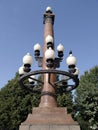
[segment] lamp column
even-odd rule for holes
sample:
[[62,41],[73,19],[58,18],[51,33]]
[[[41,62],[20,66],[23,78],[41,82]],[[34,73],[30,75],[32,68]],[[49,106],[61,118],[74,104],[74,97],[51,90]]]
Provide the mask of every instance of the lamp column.
[[[43,61],[42,66],[43,70],[48,69],[55,69],[54,67],[48,68],[46,64],[46,60],[45,53],[50,47],[53,51],[54,49],[54,34],[53,27],[55,15],[53,14],[51,10],[46,10],[46,11],[43,18],[44,28],[44,39],[43,54]],[[50,74],[44,74],[43,76],[44,84],[42,88],[41,100],[39,106],[40,107],[56,107],[57,105],[55,94],[55,88],[54,84],[55,80],[55,76],[54,74],[48,75]],[[50,79],[50,84],[49,82]],[[52,45],[49,45],[50,44]]]
[[[38,74],[42,74],[43,78],[43,80],[41,88],[41,95],[39,107],[33,107],[32,112],[33,113],[28,114],[28,116],[26,120],[20,125],[19,130],[80,130],[80,128],[77,122],[72,119],[71,115],[67,113],[67,109],[64,107],[57,107],[56,94],[56,85],[55,87],[56,80],[56,74],[60,74],[58,70],[54,70],[60,65],[56,63],[62,62],[61,61],[63,56],[63,51],[64,49],[61,44],[57,47],[58,53],[58,58],[55,57],[54,42],[54,32],[53,27],[55,15],[52,12],[51,7],[47,7],[46,11],[44,14],[43,20],[44,26],[44,38],[43,53],[43,57],[39,57],[39,52],[40,48],[38,43],[34,48],[34,49],[36,52],[35,58],[41,58],[42,64],[39,66],[43,68],[42,69]],[[23,59],[25,67],[24,67],[26,71],[30,71],[28,68],[30,69],[32,62],[30,54],[27,54],[26,56],[26,60],[24,57]],[[68,67],[69,65],[70,67],[70,72],[73,72],[73,69],[75,66],[72,61],[76,62],[75,58],[71,55],[73,54],[71,52],[70,55],[67,60]],[[64,73],[67,77],[68,74],[70,78],[74,79],[72,74],[64,71],[62,71],[62,76]],[[28,74],[31,78],[31,73],[29,73],[25,76],[28,78]],[[19,74],[23,74],[24,70],[22,66],[22,72]],[[36,71],[32,72],[32,76],[34,76],[35,72]],[[22,77],[21,82],[22,80],[25,77]],[[28,60],[29,62],[29,67],[28,64]],[[52,72],[56,72],[57,73],[52,73]],[[67,87],[65,86],[64,86],[65,88]],[[45,73],[40,73],[43,72]],[[23,86],[23,81],[22,84]],[[29,61],[28,59],[29,57]]]

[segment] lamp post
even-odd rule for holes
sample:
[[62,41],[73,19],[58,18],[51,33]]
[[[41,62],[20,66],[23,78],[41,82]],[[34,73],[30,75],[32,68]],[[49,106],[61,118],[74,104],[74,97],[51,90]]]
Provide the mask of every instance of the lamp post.
[[[55,53],[54,36],[54,30],[53,28],[55,16],[52,11],[51,7],[47,7],[45,12],[43,16],[44,32],[44,40],[43,51],[43,55],[41,58],[40,54],[41,48],[39,43],[35,44],[34,47],[35,58],[38,62],[38,66],[42,68],[41,70],[31,71],[31,66],[33,62],[32,57],[28,52],[23,58],[23,63],[22,67],[19,68],[20,80],[20,85],[25,88],[32,90],[32,92],[39,92],[41,95],[39,107],[41,111],[39,111],[39,114],[40,112],[42,117],[42,113],[41,113],[42,109],[46,110],[48,107],[50,112],[54,110],[54,108],[57,108],[57,101],[56,99],[57,93],[64,93],[69,92],[76,88],[79,84],[78,74],[79,72],[78,68],[76,66],[76,58],[72,55],[72,51],[69,52],[69,56],[67,57],[66,62],[68,66],[68,71],[63,71],[56,69],[60,67],[60,62],[62,62],[64,54],[64,48],[62,44],[60,43],[57,47],[58,56],[56,57]],[[34,77],[39,74],[42,75],[42,79],[44,80],[40,81]],[[58,74],[60,75],[64,78],[62,78],[58,81],[56,81],[56,75]],[[36,86],[35,82],[40,82],[40,89],[36,87],[34,86]],[[72,85],[69,81],[68,83],[68,80],[72,80],[73,81]],[[25,80],[27,80],[28,78],[29,82],[25,84]],[[50,123],[52,118],[50,116],[49,121]],[[33,123],[34,122],[35,122],[33,118],[32,116]],[[47,118],[48,120],[48,116],[46,116],[46,112],[45,115]],[[46,122],[45,118],[44,121],[45,122]],[[42,121],[39,121],[40,122],[42,123]],[[54,120],[52,123],[55,122]],[[38,118],[37,121],[38,122]],[[58,120],[57,122],[59,122]],[[60,87],[57,87],[58,86]],[[48,111],[47,112],[48,114]],[[53,112],[52,113],[53,115]],[[35,119],[35,116],[34,117]]]

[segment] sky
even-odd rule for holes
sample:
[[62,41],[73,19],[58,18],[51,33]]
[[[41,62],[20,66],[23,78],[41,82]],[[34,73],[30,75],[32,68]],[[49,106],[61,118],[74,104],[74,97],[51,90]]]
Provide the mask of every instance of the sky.
[[[73,54],[77,59],[77,66],[79,69],[79,76],[83,75],[85,71],[89,70],[95,66],[98,65],[98,0],[0,0],[0,88],[4,87],[8,82],[10,80],[14,78],[16,73],[21,65],[22,65],[22,59],[24,55],[28,52],[32,55],[33,59],[32,71],[35,70],[42,69],[37,67],[37,64],[34,58],[34,54],[33,47],[36,43],[39,43],[42,47],[43,45],[43,36],[44,32],[43,17],[44,12],[45,14],[46,7],[51,6],[52,10],[55,15],[54,29],[55,45],[55,51],[58,44],[61,43],[64,45],[64,57],[59,69],[66,71],[67,71],[66,59],[70,50],[72,50]],[[41,55],[43,54],[42,52]]]

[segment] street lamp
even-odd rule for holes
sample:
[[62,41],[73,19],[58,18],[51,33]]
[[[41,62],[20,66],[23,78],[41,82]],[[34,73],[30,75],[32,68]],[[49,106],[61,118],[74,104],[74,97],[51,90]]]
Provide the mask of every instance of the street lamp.
[[61,43],[57,46],[58,56],[59,57],[63,57],[64,48],[62,44]]
[[[65,66],[64,70],[60,70],[60,64],[63,60],[64,55],[64,47],[60,42],[55,51],[54,34],[54,30],[53,28],[55,16],[52,11],[51,7],[47,7],[45,12],[43,16],[44,32],[43,56],[40,56],[41,48],[40,44],[36,43],[34,46],[34,55],[35,59],[38,63],[38,67],[42,68],[34,71],[34,68],[32,72],[31,67],[31,66],[33,62],[32,56],[28,53],[23,57],[23,61],[22,65],[19,69],[19,76],[20,74],[19,82],[22,87],[23,88],[27,91],[28,90],[32,92],[32,93],[36,93],[40,94],[40,102],[38,107],[33,107],[32,113],[28,115],[27,119],[20,125],[20,129],[18,130],[31,130],[35,129],[37,130],[41,129],[50,130],[55,130],[53,129],[62,130],[66,129],[69,130],[80,130],[80,129],[77,122],[75,122],[67,112],[66,108],[61,107],[57,107],[57,98],[58,94],[61,94],[70,92],[76,88],[79,84],[78,73],[79,75],[79,70],[76,65],[76,58],[72,53],[72,51],[70,51],[68,56],[66,59],[66,63],[68,67],[68,71],[66,71]],[[37,77],[42,76],[41,80]],[[57,76],[59,76],[59,80],[57,80]]]
[[31,53],[27,53],[23,58],[24,71],[25,72],[29,72],[31,69],[32,61],[33,63],[32,56],[29,54]]
[[52,13],[52,11],[51,7],[47,7],[46,9],[46,13]]
[[35,44],[34,47],[35,57],[41,56],[40,55],[40,50],[41,48],[39,43]]
[[[41,47],[39,43],[35,44],[34,47],[34,53],[36,61],[38,61],[38,66],[42,68],[41,70],[31,71],[31,67],[33,60],[32,61],[32,56],[28,52],[23,58],[23,63],[22,67],[19,68],[20,79],[19,81],[21,86],[29,89],[33,91],[31,92],[36,92],[38,91],[41,95],[40,103],[39,106],[44,107],[55,107],[57,106],[57,102],[56,99],[57,93],[64,93],[69,92],[76,88],[79,84],[78,73],[79,75],[79,70],[76,66],[76,58],[77,57],[73,56],[72,51],[69,52],[69,56],[66,58],[66,62],[68,66],[68,71],[63,71],[56,69],[60,67],[60,62],[62,62],[64,54],[64,46],[60,43],[57,47],[57,51],[58,55],[56,58],[56,54],[54,48],[54,35],[53,31],[54,17],[55,17],[52,11],[51,7],[47,7],[44,16],[44,22],[43,22],[45,26],[44,27],[44,35],[43,56],[41,57],[40,55]],[[41,81],[34,77],[37,75],[41,75],[43,76],[43,80]],[[56,76],[57,74],[62,76],[64,78],[62,78],[58,81],[56,81]],[[38,90],[40,89],[34,86],[37,86],[34,81],[40,82],[40,88],[42,89]],[[25,82],[28,78],[29,82]],[[70,80],[72,80],[72,82],[67,82]],[[60,87],[57,87],[58,86]]]
[[46,40],[48,50],[50,47],[53,49],[53,37],[50,35],[48,35],[45,40]]
[[53,49],[52,48],[48,48],[50,49],[47,49],[45,53],[46,65],[48,68],[52,68],[54,65],[55,53]]

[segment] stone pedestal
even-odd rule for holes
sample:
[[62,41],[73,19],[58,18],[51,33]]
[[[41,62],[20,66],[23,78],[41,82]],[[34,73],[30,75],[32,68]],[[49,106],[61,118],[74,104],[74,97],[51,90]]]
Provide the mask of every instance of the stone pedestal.
[[72,118],[70,114],[68,114],[66,108],[58,107],[51,108],[50,106],[50,108],[46,107],[47,108],[39,107],[37,108],[33,108],[32,113],[33,114],[29,114],[26,120],[27,121],[25,121],[22,123],[21,124],[19,130],[80,130],[80,128],[77,122],[75,122]]

